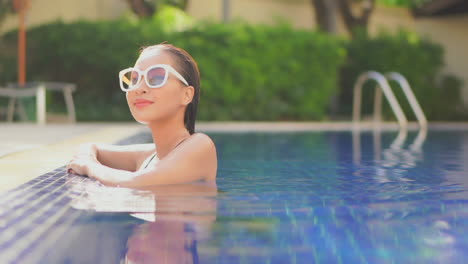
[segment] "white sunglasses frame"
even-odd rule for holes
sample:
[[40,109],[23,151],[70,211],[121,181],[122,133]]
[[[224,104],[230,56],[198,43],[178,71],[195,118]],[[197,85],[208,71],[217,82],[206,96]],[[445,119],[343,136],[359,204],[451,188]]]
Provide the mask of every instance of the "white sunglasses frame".
[[[149,88],[159,88],[165,85],[168,79],[169,73],[171,73],[187,86],[189,86],[188,82],[187,82],[183,76],[174,69],[171,65],[165,64],[156,64],[149,67],[143,71],[137,68],[132,67],[119,71],[119,84],[122,91],[126,92],[134,90],[138,88],[142,78],[145,76],[145,82]],[[149,71],[155,68],[161,68],[165,69],[166,73],[164,79],[160,85],[151,85],[146,77]],[[137,82],[135,85],[131,85],[131,81],[124,76],[126,73],[134,71],[139,74]],[[124,89],[123,83],[126,78],[129,89]]]

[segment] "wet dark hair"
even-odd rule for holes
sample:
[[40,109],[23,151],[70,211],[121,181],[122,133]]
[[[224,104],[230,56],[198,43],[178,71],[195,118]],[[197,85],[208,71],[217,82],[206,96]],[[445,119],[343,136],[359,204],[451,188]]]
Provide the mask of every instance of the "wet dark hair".
[[140,54],[141,53],[146,50],[151,49],[159,49],[164,51],[171,55],[175,63],[174,68],[183,76],[190,86],[194,86],[194,95],[192,100],[187,106],[184,117],[184,124],[189,133],[191,134],[195,133],[195,122],[197,113],[200,94],[200,75],[197,63],[190,54],[186,51],[173,45],[165,43],[161,44],[154,45],[152,46],[144,47],[140,50]]

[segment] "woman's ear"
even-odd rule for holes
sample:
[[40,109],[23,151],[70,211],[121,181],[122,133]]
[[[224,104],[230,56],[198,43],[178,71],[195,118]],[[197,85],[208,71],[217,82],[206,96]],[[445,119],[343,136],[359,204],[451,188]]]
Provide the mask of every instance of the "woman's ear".
[[193,86],[186,86],[185,88],[184,86],[183,103],[185,105],[187,105],[192,102],[194,95],[195,90]]

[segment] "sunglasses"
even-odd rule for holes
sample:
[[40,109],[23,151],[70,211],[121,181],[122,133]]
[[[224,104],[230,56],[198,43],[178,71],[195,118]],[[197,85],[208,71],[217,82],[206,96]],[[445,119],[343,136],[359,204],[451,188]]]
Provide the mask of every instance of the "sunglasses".
[[119,77],[120,87],[122,91],[127,92],[135,89],[139,87],[139,84],[143,76],[148,87],[151,88],[159,88],[165,85],[167,81],[169,73],[171,73],[176,77],[183,83],[188,86],[188,83],[182,75],[175,70],[172,66],[165,64],[157,64],[151,66],[143,71],[136,68],[128,68],[123,70],[119,72]]

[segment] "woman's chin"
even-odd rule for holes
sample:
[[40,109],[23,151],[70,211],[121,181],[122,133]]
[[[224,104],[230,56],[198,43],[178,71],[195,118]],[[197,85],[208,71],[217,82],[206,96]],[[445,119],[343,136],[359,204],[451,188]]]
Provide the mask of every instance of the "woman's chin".
[[146,118],[142,118],[134,115],[132,115],[135,121],[136,121],[141,124],[147,125],[149,122]]
[[150,122],[144,121],[140,121],[142,120],[134,119],[139,123],[145,125],[146,125]]

